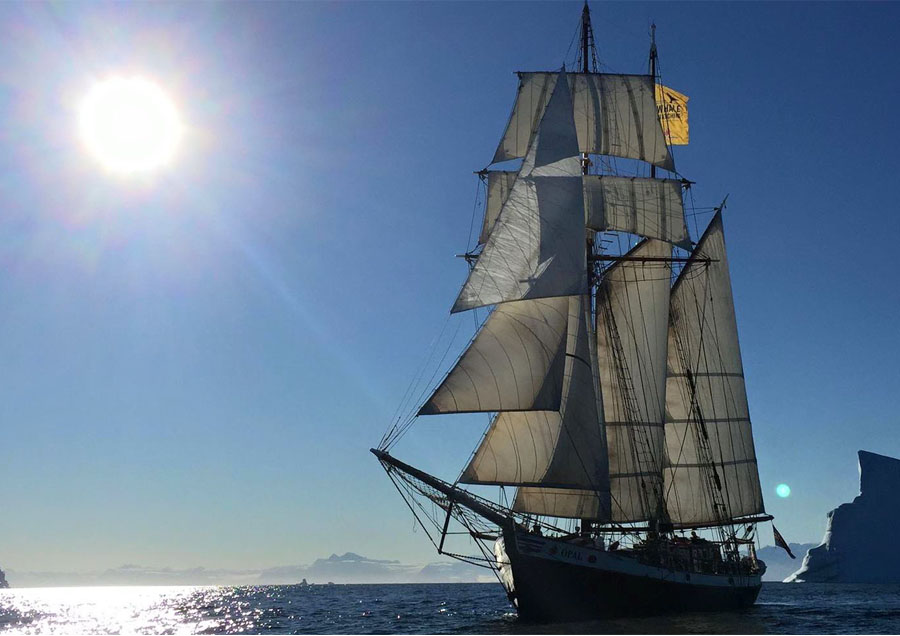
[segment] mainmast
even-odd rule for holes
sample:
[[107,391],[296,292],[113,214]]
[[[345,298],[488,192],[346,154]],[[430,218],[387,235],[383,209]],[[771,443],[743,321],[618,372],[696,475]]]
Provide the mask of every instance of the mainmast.
[[[582,13],[581,34],[581,72],[586,74],[591,72],[589,57],[589,53],[593,51],[594,68],[595,72],[597,67],[594,39],[591,23],[590,12],[587,0],[585,2]],[[589,167],[591,164],[588,152],[582,153],[582,171],[584,175],[588,174]],[[591,238],[589,240],[591,251],[587,254],[590,256],[593,250],[593,243]]]
[[[588,288],[589,292],[588,301],[591,318],[590,329],[596,334],[595,304],[594,300],[595,288],[595,263],[592,259],[595,251],[595,232],[589,229],[586,233],[586,259],[588,274]],[[593,33],[591,24],[590,11],[587,0],[585,1],[582,13],[581,32],[581,56],[582,66],[581,71],[586,74],[590,72],[589,59],[589,51],[593,42]],[[583,152],[582,157],[582,174],[587,176],[591,163],[588,152]],[[581,519],[581,530],[587,533],[593,526],[593,521],[588,519]],[[596,366],[593,362],[596,356],[595,351],[595,338],[591,338],[592,362],[592,370],[596,372]]]

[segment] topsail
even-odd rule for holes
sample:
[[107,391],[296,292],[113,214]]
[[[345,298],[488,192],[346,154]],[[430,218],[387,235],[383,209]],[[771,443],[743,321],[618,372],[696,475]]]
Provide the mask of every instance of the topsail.
[[[674,164],[658,117],[653,77],[646,75],[627,75],[586,73],[567,73],[565,77],[573,95],[572,106],[577,132],[578,151],[592,154],[609,155],[646,161],[663,169],[674,171]],[[534,130],[555,88],[559,74],[547,72],[519,72],[520,83],[517,98],[505,132],[493,158],[494,163],[525,156]]]
[[[669,242],[688,251],[693,249],[685,221],[682,197],[682,184],[679,180],[601,175],[583,175],[583,193],[587,227],[596,231],[621,231]],[[487,193],[485,212],[479,243],[485,244],[504,204],[508,198],[517,174],[513,171],[486,171]]]
[[669,242],[690,252],[692,246],[686,225],[682,197],[681,182],[676,180],[598,175],[584,175],[584,194],[588,228],[599,231],[621,231]]

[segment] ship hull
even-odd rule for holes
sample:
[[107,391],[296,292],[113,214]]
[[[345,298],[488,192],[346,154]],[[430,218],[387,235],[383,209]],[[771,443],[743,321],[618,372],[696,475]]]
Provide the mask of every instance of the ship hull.
[[624,555],[570,544],[554,539],[509,530],[497,541],[495,552],[500,570],[500,576],[509,597],[523,619],[545,622],[560,622],[624,616],[640,616],[673,612],[731,610],[749,607],[756,601],[761,585],[760,575],[746,576],[691,573],[642,564]]

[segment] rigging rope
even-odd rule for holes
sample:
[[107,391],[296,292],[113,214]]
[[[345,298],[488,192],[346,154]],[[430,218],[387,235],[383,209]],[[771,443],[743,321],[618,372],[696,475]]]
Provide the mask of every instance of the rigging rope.
[[[432,386],[436,377],[452,347],[464,321],[457,320],[456,328],[453,333],[431,376],[417,395],[415,391],[424,377],[428,366],[433,361],[435,352],[439,343],[443,337],[453,315],[449,313],[438,336],[434,339],[429,347],[420,367],[410,384],[401,402],[392,418],[393,424],[384,434],[379,444],[379,448],[387,450],[394,446],[405,433],[415,419],[418,407]],[[412,403],[412,412],[407,411]],[[406,412],[406,417],[402,416]]]

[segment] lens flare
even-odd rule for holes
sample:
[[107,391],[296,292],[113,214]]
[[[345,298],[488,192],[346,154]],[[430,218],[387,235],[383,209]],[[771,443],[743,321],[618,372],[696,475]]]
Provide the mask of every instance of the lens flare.
[[782,483],[777,486],[775,490],[778,497],[785,498],[789,497],[791,493],[791,488],[786,484]]
[[182,126],[174,103],[157,84],[144,78],[133,77],[129,78],[110,78],[95,85],[82,102],[80,110],[80,130],[82,138],[89,151],[110,171],[123,174],[144,172],[167,164],[174,155],[182,133]]

